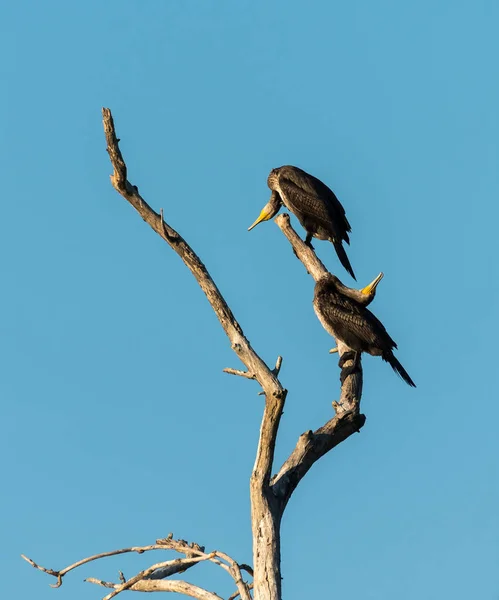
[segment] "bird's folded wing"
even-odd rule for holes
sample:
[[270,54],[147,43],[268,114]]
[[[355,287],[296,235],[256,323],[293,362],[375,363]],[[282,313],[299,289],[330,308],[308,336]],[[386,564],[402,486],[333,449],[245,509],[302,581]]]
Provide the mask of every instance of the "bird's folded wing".
[[285,172],[285,178],[310,195],[323,199],[325,205],[331,217],[340,220],[348,233],[352,230],[346,217],[344,208],[333,191],[319,179],[312,175],[296,167]]
[[292,212],[298,216],[301,214],[306,218],[312,219],[321,227],[332,234],[335,238],[339,240],[343,239],[343,233],[338,218],[343,218],[342,215],[334,215],[334,211],[330,208],[326,202],[312,194],[305,191],[290,180],[282,178],[280,182],[280,186],[282,193],[286,198]]
[[328,300],[328,295],[324,294],[320,300],[320,309],[326,320],[330,322],[335,329],[339,326],[347,329],[360,340],[366,344],[380,348],[396,348],[396,344],[390,337],[382,323],[368,310],[338,295],[334,294],[334,299]]

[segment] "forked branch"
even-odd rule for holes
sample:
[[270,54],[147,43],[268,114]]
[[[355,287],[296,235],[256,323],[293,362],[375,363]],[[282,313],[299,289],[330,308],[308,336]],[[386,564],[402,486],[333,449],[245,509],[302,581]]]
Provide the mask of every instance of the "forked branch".
[[[345,378],[341,387],[341,393],[339,401],[332,402],[337,414],[321,427],[314,432],[308,431],[301,435],[294,450],[282,466],[278,473],[272,479],[272,489],[275,495],[281,502],[281,511],[285,507],[297,485],[315,462],[337,445],[354,433],[359,431],[366,421],[365,416],[360,414],[360,404],[362,392],[363,371],[359,360],[359,368]],[[290,243],[295,254],[303,264],[310,275],[317,281],[328,272],[312,248],[305,243],[291,226],[289,215],[283,213],[274,220]],[[344,343],[338,342],[337,350],[339,357],[350,350]],[[348,369],[354,361],[348,360],[343,364],[343,369]]]

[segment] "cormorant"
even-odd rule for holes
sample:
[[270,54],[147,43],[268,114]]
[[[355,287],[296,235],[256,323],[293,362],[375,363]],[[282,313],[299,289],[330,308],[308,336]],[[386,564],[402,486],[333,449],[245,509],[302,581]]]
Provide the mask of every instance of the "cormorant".
[[[365,306],[369,301],[362,302],[362,295],[367,296],[374,293],[377,284],[381,278],[380,276],[364,289],[360,291],[347,288],[333,275],[328,273],[316,282],[313,303],[315,312],[326,331],[336,339],[342,341],[355,353],[354,360],[354,365],[349,372],[353,372],[356,368],[360,353],[365,352],[374,356],[381,356],[401,377],[410,386],[417,387],[408,374],[394,355],[392,350],[398,347],[389,335],[383,325]],[[347,359],[344,353],[340,360],[340,368]]]
[[332,190],[318,179],[297,167],[291,166],[282,166],[271,171],[268,177],[267,183],[272,192],[270,200],[262,210],[257,220],[249,227],[248,231],[255,227],[259,223],[270,219],[276,215],[283,203],[289,211],[294,213],[307,232],[306,243],[310,246],[313,237],[323,240],[328,240],[332,242],[341,263],[351,276],[356,279],[342,242],[350,243],[348,233],[351,229],[343,207]]

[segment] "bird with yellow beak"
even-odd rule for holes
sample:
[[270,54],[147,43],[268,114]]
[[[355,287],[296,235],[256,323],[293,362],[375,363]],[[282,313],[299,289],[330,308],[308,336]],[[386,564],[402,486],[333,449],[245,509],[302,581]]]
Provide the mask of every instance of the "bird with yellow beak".
[[258,224],[274,217],[283,205],[295,215],[307,232],[305,242],[312,247],[311,242],[312,238],[327,240],[333,243],[340,262],[350,275],[355,279],[352,267],[343,246],[343,242],[350,243],[348,234],[351,228],[345,214],[345,210],[332,190],[318,179],[297,167],[286,165],[272,170],[268,177],[267,184],[272,191],[270,200],[262,210],[256,221],[249,227],[248,231],[252,229]]
[[[393,351],[397,348],[397,344],[390,336],[381,322],[366,307],[369,297],[375,293],[376,280],[360,291],[345,287],[338,278],[328,272],[318,280],[315,286],[313,304],[315,312],[324,329],[338,341],[342,342],[352,350],[342,355],[339,365],[342,370],[342,378],[355,371],[358,366],[361,353],[367,353],[373,356],[380,356],[410,387],[416,387],[415,383],[395,356]],[[353,366],[343,369],[344,362],[350,358],[353,358]],[[378,282],[382,278],[378,276]]]

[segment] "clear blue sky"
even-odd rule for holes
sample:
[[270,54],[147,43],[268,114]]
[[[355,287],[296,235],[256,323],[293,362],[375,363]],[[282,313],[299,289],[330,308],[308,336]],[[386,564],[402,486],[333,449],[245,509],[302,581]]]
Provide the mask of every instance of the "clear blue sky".
[[[132,182],[201,255],[257,351],[270,363],[283,354],[282,381],[289,393],[278,442],[277,467],[304,430],[318,427],[332,415],[331,402],[339,395],[337,361],[327,353],[332,343],[312,311],[313,283],[273,222],[246,231],[270,196],[265,178],[272,167],[294,163],[321,178],[337,192],[353,227],[349,255],[361,285],[385,271],[373,309],[399,344],[398,357],[419,386],[411,390],[380,359],[366,358],[363,409],[368,419],[364,429],[316,465],[294,495],[283,520],[283,587],[285,600],[338,597],[347,600],[493,599],[499,596],[499,407],[494,384],[498,311],[499,84],[497,74],[499,4],[493,0],[351,1],[178,0],[36,1],[5,2],[0,13],[2,210],[0,248],[3,259],[0,321],[2,493],[0,497],[2,593],[6,598],[101,598],[105,592],[81,581],[88,576],[115,579],[119,567],[129,576],[159,556],[124,557],[88,567],[67,577],[62,590],[49,589],[50,578],[34,571],[19,558],[21,551],[53,569],[97,551],[150,542],[168,533],[231,553],[240,561],[251,561],[248,488],[263,400],[255,383],[222,374],[222,368],[240,366],[208,304],[184,265],[111,187],[100,110],[103,105],[112,108]],[[215,567],[202,565],[185,577],[227,596],[234,587]],[[351,284],[329,244],[316,242],[318,253],[330,269]]]

